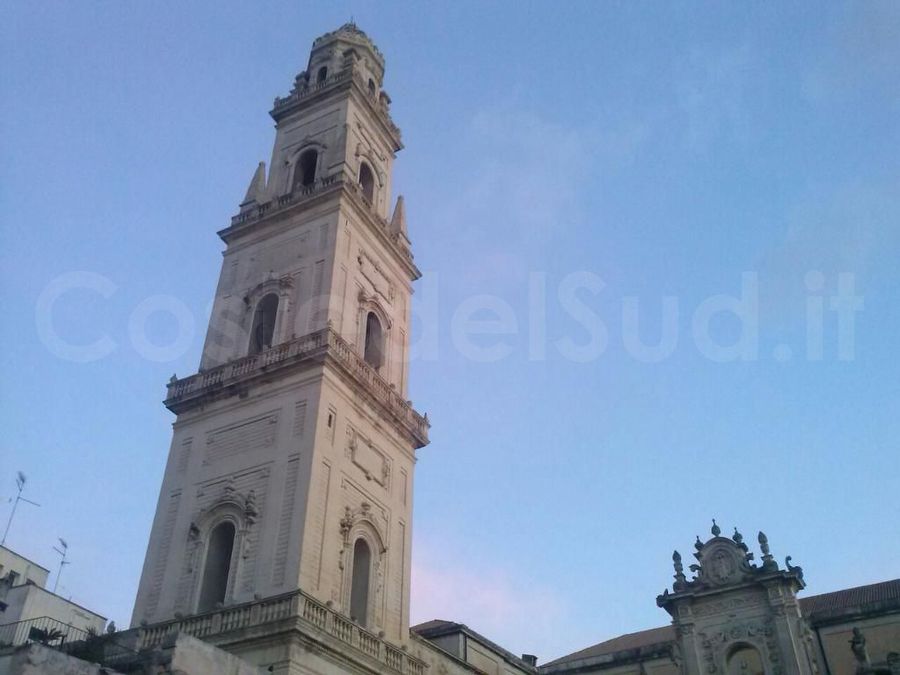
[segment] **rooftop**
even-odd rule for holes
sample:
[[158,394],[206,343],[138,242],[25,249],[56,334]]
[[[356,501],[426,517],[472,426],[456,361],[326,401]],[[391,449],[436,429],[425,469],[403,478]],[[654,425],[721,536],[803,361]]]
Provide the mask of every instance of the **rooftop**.
[[[815,618],[825,615],[844,614],[848,612],[863,611],[876,605],[895,604],[900,610],[900,578],[892,580],[825,593],[799,599],[799,605],[804,616]],[[674,628],[670,625],[622,635],[594,645],[544,664],[542,668],[567,664],[579,661],[613,655],[621,652],[645,649],[658,645],[664,645],[675,640]]]

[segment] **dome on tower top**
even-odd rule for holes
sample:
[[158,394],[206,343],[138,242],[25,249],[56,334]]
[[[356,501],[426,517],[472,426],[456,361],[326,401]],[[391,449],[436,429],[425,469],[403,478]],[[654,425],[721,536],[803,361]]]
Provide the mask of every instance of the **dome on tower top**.
[[321,47],[326,44],[339,41],[349,42],[370,49],[379,62],[383,65],[384,61],[383,55],[371,39],[352,20],[344,24],[334,31],[325,34],[317,38],[313,43],[313,51]]

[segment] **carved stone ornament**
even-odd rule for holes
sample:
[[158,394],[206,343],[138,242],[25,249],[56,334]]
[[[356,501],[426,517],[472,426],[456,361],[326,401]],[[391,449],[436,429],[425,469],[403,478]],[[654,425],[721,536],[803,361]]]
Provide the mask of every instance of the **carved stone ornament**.
[[[704,543],[697,537],[694,546],[696,550],[694,555],[698,562],[690,565],[689,569],[696,575],[689,581],[685,579],[681,557],[676,551],[673,555],[673,564],[675,571],[675,581],[671,589],[677,594],[707,588],[720,588],[774,573],[785,574],[779,567],[771,553],[766,535],[760,531],[758,538],[762,555],[762,566],[751,565],[754,555],[749,549],[736,527],[731,538],[722,535],[721,529],[714,519],[711,530],[713,537]],[[786,574],[793,577],[802,588],[804,584],[802,568],[791,564],[791,558],[787,557],[786,562],[787,569]],[[658,598],[658,603],[662,606],[671,600],[667,591]]]

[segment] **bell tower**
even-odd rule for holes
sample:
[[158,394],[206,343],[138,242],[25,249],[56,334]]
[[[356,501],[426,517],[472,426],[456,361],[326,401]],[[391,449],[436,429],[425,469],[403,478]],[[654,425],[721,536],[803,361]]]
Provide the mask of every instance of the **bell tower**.
[[403,143],[389,113],[390,99],[383,89],[384,58],[369,38],[351,22],[314,41],[306,70],[297,76],[290,94],[274,102],[275,140],[269,167],[259,164],[237,214],[219,234],[226,247],[198,374],[170,380],[165,405],[175,414],[174,431],[133,615],[133,625],[200,615],[297,591],[369,632],[399,643],[408,640],[412,481],[417,449],[428,443],[428,422],[407,401],[409,323],[412,282],[420,276],[410,252],[402,196],[390,210],[392,164]]

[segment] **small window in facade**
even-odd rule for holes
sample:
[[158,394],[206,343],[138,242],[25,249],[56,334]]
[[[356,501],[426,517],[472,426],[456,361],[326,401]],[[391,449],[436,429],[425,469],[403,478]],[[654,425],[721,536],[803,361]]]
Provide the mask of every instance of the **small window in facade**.
[[381,323],[374,312],[368,312],[366,319],[366,325],[364,345],[364,360],[377,370],[383,365],[383,332]]
[[376,86],[374,80],[370,78],[368,81],[368,90],[370,95],[374,97],[376,94]]
[[293,184],[294,188],[298,187],[308,187],[314,184],[316,177],[316,172],[318,160],[318,154],[317,150],[310,148],[301,153],[296,163],[294,170]]
[[763,665],[763,661],[758,650],[754,647],[750,645],[741,645],[731,653],[727,661],[727,675],[765,675],[765,669]]
[[359,175],[359,185],[361,186],[363,194],[366,199],[370,204],[374,204],[375,184],[375,178],[371,168],[363,161],[360,166]]
[[270,293],[263,297],[258,304],[255,312],[251,330],[249,355],[253,355],[265,350],[272,346],[274,335],[275,322],[278,308],[278,298],[276,294]]
[[364,539],[360,538],[355,542],[353,550],[353,561],[351,583],[350,616],[362,626],[366,627],[369,599],[369,586],[371,559],[371,553],[368,545]]
[[327,67],[323,66],[318,70],[316,80],[317,84],[321,84],[325,82],[327,78]]
[[198,606],[198,612],[210,611],[225,600],[229,575],[235,535],[235,526],[230,522],[223,522],[216,526],[210,534],[203,574]]

